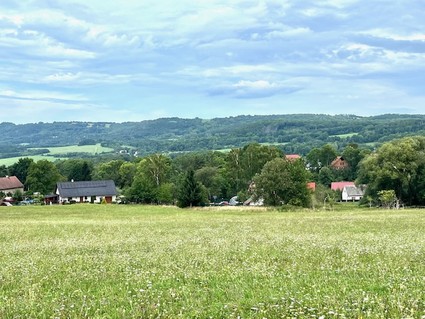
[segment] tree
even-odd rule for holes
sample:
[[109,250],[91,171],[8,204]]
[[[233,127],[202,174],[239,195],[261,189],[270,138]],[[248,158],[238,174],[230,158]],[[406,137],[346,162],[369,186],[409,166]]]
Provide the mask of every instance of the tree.
[[26,183],[28,185],[28,189],[32,192],[39,192],[42,194],[47,194],[53,192],[55,188],[57,182],[64,180],[64,176],[61,176],[56,166],[51,162],[47,160],[40,160],[40,161],[32,163],[29,168]]
[[388,209],[391,208],[391,207],[397,199],[396,195],[394,190],[382,190],[378,192],[378,194],[379,200],[384,207]]
[[424,181],[425,177],[425,137],[406,137],[406,138],[394,140],[384,144],[375,152],[366,157],[361,161],[359,171],[358,184],[367,184],[366,195],[370,195],[377,200],[379,191],[386,190],[393,190],[397,198],[403,202],[412,205],[425,205],[425,185]]
[[318,175],[318,179],[319,183],[325,186],[330,187],[332,182],[335,181],[335,178],[333,170],[326,166],[321,168]]
[[309,172],[305,168],[304,162],[301,160],[291,161],[281,158],[276,158],[265,164],[260,174],[254,178],[255,186],[255,198],[263,198],[266,205],[277,206],[286,204],[307,207],[311,201],[311,194],[307,186],[310,176]]
[[93,179],[96,180],[112,180],[114,181],[116,185],[120,185],[120,169],[121,165],[125,162],[122,160],[113,160],[111,161],[99,164],[95,169],[93,175]]
[[329,166],[333,160],[337,157],[337,153],[335,148],[333,145],[327,144],[319,148],[314,148],[307,154],[306,158],[308,163],[311,170],[317,172],[323,167]]
[[252,143],[238,149],[233,149],[229,152],[226,163],[227,174],[227,178],[233,182],[232,188],[233,194],[237,194],[240,191],[246,191],[254,176],[259,173],[266,163],[275,158],[283,158],[283,152],[274,146],[269,146],[261,145],[258,143]]
[[228,194],[223,194],[223,188],[226,184],[226,181],[222,174],[222,170],[216,167],[206,166],[195,171],[195,179],[201,183],[206,189],[208,193],[208,197],[210,201],[216,198],[221,198]]
[[188,207],[199,206],[204,205],[206,201],[203,195],[202,185],[195,180],[194,171],[190,169],[186,174],[179,188],[177,200],[178,200],[178,206],[182,208]]
[[119,172],[120,177],[119,178],[119,182],[121,182],[117,185],[121,188],[123,188],[130,187],[133,181],[136,174],[136,164],[128,162],[124,162],[120,167]]
[[9,175],[9,171],[7,167],[4,165],[0,165],[0,177]]
[[75,181],[92,181],[92,173],[93,169],[92,167],[92,163],[90,163],[86,160],[82,159],[67,159],[69,160],[59,161],[56,165],[58,168],[61,175],[66,177],[68,181],[74,180]]
[[29,167],[34,163],[33,159],[29,158],[20,158],[17,162],[9,167],[9,171],[10,175],[15,176],[26,186],[27,186],[26,181],[28,173]]
[[[156,154],[143,158],[138,164],[133,183],[127,193],[129,200],[144,203],[169,203],[173,201],[170,197],[166,196],[165,192],[168,188],[170,190],[172,189],[171,185],[163,186],[169,182],[169,174],[171,167],[171,162],[170,158],[160,154]],[[131,169],[128,167],[122,170]],[[173,192],[171,192],[170,196],[173,196]]]

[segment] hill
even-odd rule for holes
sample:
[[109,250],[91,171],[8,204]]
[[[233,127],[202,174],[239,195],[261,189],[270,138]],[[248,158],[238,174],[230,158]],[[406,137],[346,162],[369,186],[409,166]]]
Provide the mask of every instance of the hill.
[[333,143],[339,148],[351,142],[372,147],[383,142],[396,138],[409,135],[425,135],[425,115],[406,115],[392,114],[369,117],[350,115],[293,114],[293,115],[242,116],[210,119],[199,119],[164,118],[139,122],[112,123],[102,122],[64,122],[21,124],[0,123],[0,158],[45,154],[47,148],[60,146],[81,145],[101,143],[105,147],[110,147],[118,150],[124,147],[131,148],[142,155],[158,152],[177,152],[226,149],[243,146],[251,142],[266,143],[280,145],[285,152],[305,154],[312,148],[328,143]]

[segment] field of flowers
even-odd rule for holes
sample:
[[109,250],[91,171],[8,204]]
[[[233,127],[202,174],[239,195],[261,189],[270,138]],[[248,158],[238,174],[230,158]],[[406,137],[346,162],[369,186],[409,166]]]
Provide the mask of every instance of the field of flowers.
[[404,210],[394,211],[357,209],[342,211],[312,212],[281,212],[269,210],[236,210],[226,209],[184,210],[167,207],[104,205],[74,205],[70,206],[20,207],[0,207],[0,318],[425,318],[425,210]]

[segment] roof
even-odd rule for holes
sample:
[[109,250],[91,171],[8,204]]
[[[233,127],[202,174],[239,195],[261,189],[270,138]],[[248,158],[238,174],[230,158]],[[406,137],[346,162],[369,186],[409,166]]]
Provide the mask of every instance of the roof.
[[114,181],[110,180],[105,180],[101,181],[89,181],[67,182],[57,182],[57,191],[61,197],[68,197],[103,196],[116,196],[117,193]]
[[332,182],[331,185],[331,189],[334,190],[338,190],[342,191],[345,186],[355,186],[355,183],[353,182],[343,181],[341,182]]
[[332,161],[330,165],[335,168],[344,168],[348,167],[348,163],[342,156],[338,156],[337,158]]
[[346,192],[348,196],[352,197],[357,196],[363,196],[364,194],[363,190],[362,189],[355,186],[345,186],[343,191],[345,191]]
[[316,183],[314,182],[308,182],[307,184],[307,188],[313,190],[311,191],[315,191],[316,187]]
[[296,160],[301,158],[301,156],[297,154],[287,154],[289,155],[285,155],[285,158],[288,160]]
[[3,190],[15,189],[19,188],[23,188],[24,186],[16,176],[8,176],[4,177],[1,177],[0,180],[0,191]]

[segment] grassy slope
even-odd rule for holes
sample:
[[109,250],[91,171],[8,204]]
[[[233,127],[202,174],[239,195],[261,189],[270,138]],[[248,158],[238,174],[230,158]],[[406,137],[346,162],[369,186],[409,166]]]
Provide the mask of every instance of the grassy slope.
[[158,207],[86,205],[48,207],[0,207],[0,317],[63,318],[196,318],[238,318],[317,317],[380,318],[420,317],[425,315],[425,236],[425,214],[420,210],[386,211],[307,212],[281,213],[269,211],[207,210],[192,211]]
[[31,158],[35,161],[37,161],[45,159],[50,161],[54,161],[57,159],[63,159],[63,157],[55,157],[55,155],[65,155],[71,153],[85,153],[89,155],[94,155],[102,153],[107,153],[115,151],[112,148],[104,147],[99,144],[94,145],[88,145],[78,146],[78,145],[59,147],[51,147],[47,148],[50,152],[43,155],[29,156],[23,156],[10,158],[0,159],[0,165],[10,166],[17,162],[20,158],[25,157]]
[[114,150],[111,148],[104,147],[99,144],[95,144],[97,145],[88,145],[78,146],[78,145],[59,147],[52,147],[46,148],[49,150],[49,154],[52,155],[61,155],[71,153],[86,153],[92,155],[96,155],[96,154],[112,152]]

